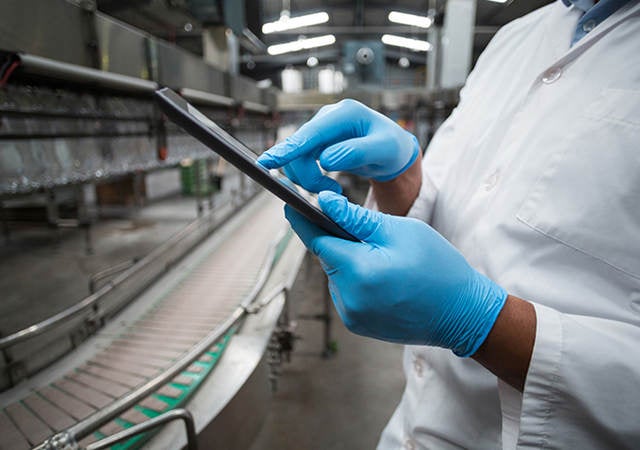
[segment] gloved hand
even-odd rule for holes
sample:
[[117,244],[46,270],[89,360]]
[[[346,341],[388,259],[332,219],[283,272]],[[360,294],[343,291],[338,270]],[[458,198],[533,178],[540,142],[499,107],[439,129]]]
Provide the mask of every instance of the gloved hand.
[[432,228],[419,220],[378,213],[347,202],[346,198],[332,192],[321,192],[318,200],[323,211],[337,223],[363,242],[346,241],[328,234],[305,219],[290,207],[285,207],[285,215],[306,246],[318,257],[329,279],[329,288],[338,313],[347,327],[355,333],[394,342],[438,346],[451,349],[459,356],[472,356],[487,337],[507,298],[505,290],[472,268],[461,254],[444,238]]
[[312,192],[327,190],[341,192],[341,186],[332,179],[322,175],[318,164],[327,171],[345,171],[379,181],[388,181],[398,176],[411,166],[418,156],[420,149],[417,139],[388,118],[354,100],[344,100],[339,103],[322,107],[315,116],[292,135],[260,156],[257,160],[265,167],[270,169],[284,166],[285,173],[293,182]]

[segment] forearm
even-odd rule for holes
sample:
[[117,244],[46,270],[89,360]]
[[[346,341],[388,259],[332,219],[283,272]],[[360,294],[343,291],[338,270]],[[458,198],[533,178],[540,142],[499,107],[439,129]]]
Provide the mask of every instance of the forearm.
[[525,381],[533,349],[536,332],[536,313],[532,304],[515,296],[509,295],[507,300],[486,340],[472,357],[498,377],[515,388],[522,392],[524,388]]
[[381,212],[399,216],[405,216],[409,211],[420,191],[422,180],[422,156],[419,154],[414,164],[398,177],[392,180],[385,182],[380,182],[371,180],[372,191],[378,207]]

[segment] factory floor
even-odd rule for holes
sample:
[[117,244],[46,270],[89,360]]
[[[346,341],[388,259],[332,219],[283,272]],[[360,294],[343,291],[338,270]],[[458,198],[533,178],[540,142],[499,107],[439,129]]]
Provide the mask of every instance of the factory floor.
[[[382,342],[354,335],[346,329],[332,306],[330,310],[333,321],[331,327],[332,338],[338,351],[329,358],[322,358],[323,340],[323,324],[318,321],[299,320],[296,332],[300,339],[296,341],[291,361],[283,365],[277,391],[273,396],[270,410],[263,426],[250,450],[300,450],[331,450],[374,449],[380,434],[400,400],[404,384],[404,376],[401,368],[402,346]],[[325,277],[317,262],[313,260],[303,265],[291,296],[293,317],[297,315],[322,313]]]

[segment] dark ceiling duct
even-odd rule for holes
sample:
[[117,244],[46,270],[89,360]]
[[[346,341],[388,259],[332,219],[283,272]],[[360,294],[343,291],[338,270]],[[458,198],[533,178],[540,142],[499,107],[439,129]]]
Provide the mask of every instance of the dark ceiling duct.
[[151,0],[97,0],[97,5],[98,9],[107,13],[111,14],[116,13],[122,10],[136,8],[140,8],[149,4]]
[[193,15],[197,20],[206,25],[213,24],[221,24],[223,21],[223,9],[221,0],[186,0],[187,4],[187,8],[191,15]]

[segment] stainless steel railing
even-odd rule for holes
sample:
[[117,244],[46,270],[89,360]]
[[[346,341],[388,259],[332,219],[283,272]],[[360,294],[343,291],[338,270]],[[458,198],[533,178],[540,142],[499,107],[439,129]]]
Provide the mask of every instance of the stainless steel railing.
[[167,412],[110,436],[88,445],[85,450],[99,450],[111,447],[113,445],[145,432],[166,424],[174,420],[180,419],[184,422],[187,436],[187,450],[198,450],[197,436],[193,417],[189,411],[185,409],[179,408]]

